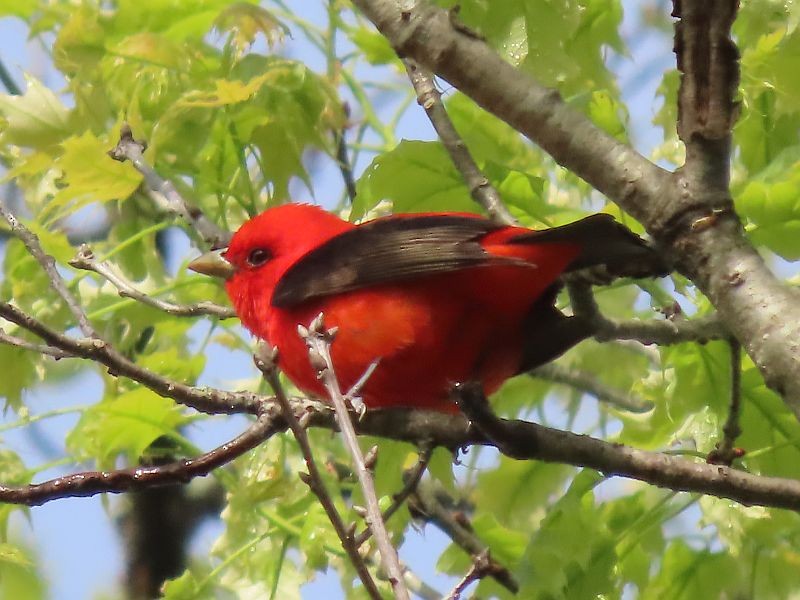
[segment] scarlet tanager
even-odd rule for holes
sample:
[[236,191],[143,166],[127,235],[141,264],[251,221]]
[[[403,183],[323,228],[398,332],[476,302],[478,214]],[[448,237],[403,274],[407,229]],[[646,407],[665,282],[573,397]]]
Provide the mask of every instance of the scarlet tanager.
[[288,204],[269,209],[243,224],[224,251],[205,254],[188,265],[197,272],[222,277],[236,313],[251,332],[279,349],[279,368],[304,392],[324,399],[326,395],[297,330],[299,324],[306,326],[321,312],[328,327],[339,327],[331,351],[336,374],[343,391],[355,384],[375,360],[380,362],[359,393],[367,408],[410,407],[454,411],[449,392],[455,383],[479,380],[488,396],[510,377],[550,361],[593,333],[592,325],[582,318],[566,316],[554,306],[560,274],[601,264],[612,271],[634,275],[638,265],[662,264],[648,244],[606,214],[596,214],[570,224],[539,231],[500,225],[476,215],[459,213],[398,214],[355,225],[317,207],[304,204]]

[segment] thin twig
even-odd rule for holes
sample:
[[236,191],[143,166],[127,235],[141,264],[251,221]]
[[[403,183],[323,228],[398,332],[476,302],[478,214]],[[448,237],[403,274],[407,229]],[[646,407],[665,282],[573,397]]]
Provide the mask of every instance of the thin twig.
[[459,581],[450,593],[446,596],[445,600],[460,600],[462,594],[470,584],[483,578],[491,573],[491,564],[488,549],[473,557],[473,561],[471,567],[461,580]]
[[266,410],[258,415],[257,421],[244,432],[232,440],[195,458],[179,460],[162,465],[134,467],[110,471],[94,471],[70,474],[41,483],[22,486],[12,486],[0,485],[0,502],[37,506],[60,498],[93,496],[99,493],[118,493],[173,484],[183,484],[198,476],[205,476],[215,469],[230,462],[256,446],[282,428],[280,424],[276,424],[274,411]]
[[494,221],[504,224],[515,225],[516,221],[503,203],[498,193],[478,167],[465,143],[453,125],[441,100],[441,94],[436,87],[433,74],[412,59],[403,59],[406,70],[417,95],[417,101],[424,109],[455,166],[461,174],[474,200],[482,206]]
[[711,340],[727,338],[727,334],[724,326],[716,314],[690,319],[679,318],[664,320],[643,320],[639,319],[623,320],[610,319],[601,313],[591,290],[591,286],[583,282],[567,281],[567,289],[574,314],[590,320],[596,330],[594,336],[598,341],[631,340],[647,345],[669,345],[687,342],[695,342],[704,343]]
[[39,344],[25,340],[16,336],[9,334],[0,327],[0,343],[12,346],[53,357],[57,360],[64,358],[74,357],[74,355],[59,348],[44,344]]
[[350,204],[354,202],[356,195],[356,185],[351,164],[349,159],[345,137],[345,127],[340,130],[334,131],[334,139],[336,146],[336,161],[342,177]]
[[172,315],[177,316],[190,316],[209,315],[224,319],[235,317],[233,309],[206,301],[189,305],[179,304],[154,298],[137,289],[132,283],[116,272],[112,266],[106,261],[97,261],[89,245],[83,244],[74,258],[69,261],[70,266],[80,269],[95,272],[117,288],[120,296],[127,297]]
[[10,95],[15,95],[17,96],[22,95],[22,91],[2,61],[0,61],[0,80]]
[[[420,481],[429,463],[433,449],[429,446],[420,451],[419,458],[416,464],[406,472],[407,475],[405,484],[402,490],[393,496],[393,502],[382,514],[382,518],[384,522],[388,522],[389,518],[399,509],[410,495],[414,492]],[[359,547],[371,537],[372,533],[371,528],[367,527],[364,531],[359,534],[355,539],[356,546]]]
[[736,439],[741,435],[742,431],[740,425],[741,401],[741,344],[735,340],[730,340],[730,358],[731,380],[730,403],[728,416],[723,427],[723,439],[709,454],[706,461],[712,464],[722,464],[730,466],[735,458],[741,458],[744,454],[744,450],[735,446]]
[[[320,368],[320,378],[335,408],[338,423],[346,446],[353,460],[356,474],[365,497],[367,513],[367,522],[374,535],[381,557],[381,563],[391,582],[395,596],[401,600],[409,600],[410,596],[404,582],[402,570],[396,550],[392,544],[382,516],[370,470],[366,466],[348,410],[335,373],[329,348],[336,331],[325,330],[322,313],[312,321],[308,328],[302,327],[300,332],[309,347],[309,354],[313,364],[318,362]],[[321,365],[316,359],[321,359]]]
[[73,356],[97,362],[106,366],[112,375],[126,377],[142,384],[158,394],[205,413],[214,414],[255,413],[262,399],[256,394],[248,392],[233,392],[210,388],[201,388],[190,386],[164,377],[135,363],[116,350],[107,342],[98,338],[85,338],[75,339],[58,332],[9,303],[0,302],[0,316],[39,337],[50,346],[60,349]]
[[85,312],[75,297],[69,290],[64,280],[58,272],[53,258],[44,252],[37,236],[23,225],[14,215],[4,209],[0,203],[0,214],[8,223],[12,231],[25,245],[30,255],[36,259],[42,267],[48,277],[50,285],[67,306],[75,318],[80,329],[87,338],[100,338],[87,318]]
[[564,384],[593,396],[599,401],[630,412],[639,413],[645,413],[653,408],[653,404],[637,397],[632,394],[623,392],[605,384],[591,373],[584,371],[564,367],[554,363],[548,363],[529,372],[532,376],[553,382]]
[[198,208],[182,197],[172,182],[161,177],[144,158],[143,154],[146,149],[146,144],[134,139],[130,127],[124,123],[120,132],[120,139],[116,146],[108,153],[112,158],[121,162],[129,159],[133,166],[142,174],[151,197],[157,206],[166,211],[186,219],[208,245],[213,248],[224,247],[230,241],[231,233],[222,229],[213,222]]
[[[465,525],[463,514],[457,514],[441,500],[445,497],[448,504],[454,504],[453,499],[448,496],[445,491],[431,482],[426,482],[430,485],[420,485],[409,499],[409,506],[412,510],[415,517],[423,519],[433,524],[440,529],[458,546],[471,556],[479,556],[487,552],[488,548],[473,532],[469,526]],[[508,569],[492,558],[490,554],[486,554],[491,566],[490,575],[501,585],[513,593],[517,593],[520,586]]]
[[306,430],[297,417],[279,379],[276,365],[277,351],[262,342],[254,357],[255,363],[273,390],[284,417],[302,452],[308,472],[303,480],[317,497],[331,522],[351,562],[370,596],[375,600],[381,600],[381,595],[354,541],[352,531],[345,524],[325,486],[322,476],[314,458]]

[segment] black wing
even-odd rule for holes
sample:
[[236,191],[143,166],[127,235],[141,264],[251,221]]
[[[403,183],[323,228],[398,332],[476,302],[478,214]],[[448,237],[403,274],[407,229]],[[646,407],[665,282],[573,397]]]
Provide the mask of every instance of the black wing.
[[568,271],[602,266],[614,277],[655,277],[668,275],[670,270],[658,253],[642,239],[616,220],[610,215],[602,213],[589,216],[577,221],[548,229],[523,233],[510,239],[508,243],[526,244],[567,243],[580,244],[581,254],[570,264]]
[[523,261],[505,257],[498,257],[486,252],[478,241],[484,236],[500,227],[485,219],[450,215],[421,215],[372,221],[339,235],[303,257],[284,274],[274,291],[271,302],[273,306],[285,308],[312,299],[379,284],[472,267],[499,264],[528,265]]

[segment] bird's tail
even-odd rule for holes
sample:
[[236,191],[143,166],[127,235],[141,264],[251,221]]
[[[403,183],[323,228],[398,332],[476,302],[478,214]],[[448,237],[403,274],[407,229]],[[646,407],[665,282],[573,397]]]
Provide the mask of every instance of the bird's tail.
[[599,267],[611,277],[660,277],[669,274],[670,268],[654,248],[615,219],[610,215],[601,213],[564,225],[539,231],[531,231],[511,238],[508,242],[514,244],[533,244],[566,243],[579,245],[581,252],[569,265],[568,272]]

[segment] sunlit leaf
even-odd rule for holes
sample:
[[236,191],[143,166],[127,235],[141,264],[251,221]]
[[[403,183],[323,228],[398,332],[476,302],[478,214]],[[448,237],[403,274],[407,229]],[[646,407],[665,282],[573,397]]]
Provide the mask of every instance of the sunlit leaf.
[[35,78],[26,75],[27,88],[23,96],[0,95],[0,118],[5,122],[0,129],[0,139],[7,143],[39,148],[58,143],[68,134],[70,126],[68,109],[63,105],[54,92],[47,88]]

